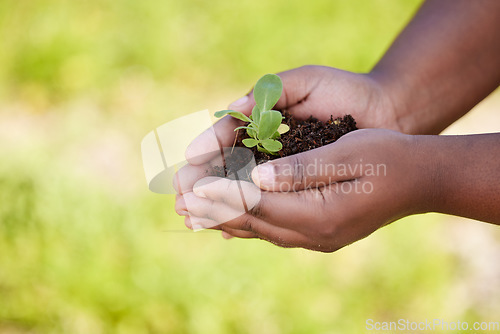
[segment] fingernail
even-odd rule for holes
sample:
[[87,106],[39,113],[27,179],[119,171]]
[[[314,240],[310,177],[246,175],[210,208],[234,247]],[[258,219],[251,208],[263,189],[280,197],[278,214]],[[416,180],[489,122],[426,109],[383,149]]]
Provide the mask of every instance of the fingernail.
[[254,183],[260,187],[265,186],[263,187],[270,188],[274,184],[275,180],[275,172],[273,164],[269,164],[265,163],[267,164],[260,165],[253,169],[252,173],[251,175],[254,182]]
[[178,214],[182,216],[187,216],[189,215],[188,211],[184,210],[180,210],[179,209]]
[[230,104],[229,107],[229,108],[234,107],[238,107],[244,105],[248,100],[248,96],[246,95],[244,96]]

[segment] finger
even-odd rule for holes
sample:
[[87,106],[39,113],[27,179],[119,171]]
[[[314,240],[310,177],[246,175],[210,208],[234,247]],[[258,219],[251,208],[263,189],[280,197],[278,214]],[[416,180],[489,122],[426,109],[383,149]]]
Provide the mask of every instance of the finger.
[[238,237],[247,238],[252,238],[256,237],[265,240],[281,247],[302,247],[309,248],[312,246],[310,240],[304,235],[299,232],[276,226],[248,214],[246,214],[220,225],[225,231],[230,231],[230,233]]
[[252,209],[261,200],[262,191],[252,183],[244,181],[232,180],[225,178],[211,177],[207,177],[197,181],[193,187],[193,192],[199,197],[208,199],[226,204],[242,214]]
[[234,238],[234,236],[224,231],[222,231],[221,234],[222,237],[227,240],[230,239]]
[[[302,247],[309,244],[308,240],[305,236],[298,232],[275,226],[248,214],[244,214],[236,218],[221,224],[214,226],[211,218],[199,218],[195,216],[190,216],[193,230],[198,230],[207,228],[223,230],[232,235],[243,238],[259,238],[283,247]],[[220,217],[217,212],[203,211],[210,207],[205,205],[196,209],[197,214],[199,214],[216,219]]]
[[226,239],[230,239],[235,237],[242,238],[259,238],[254,232],[249,231],[245,231],[228,227],[223,224],[213,226],[212,225],[216,224],[213,220],[193,216],[189,217],[185,217],[185,226],[196,231],[206,228],[202,226],[198,226],[193,229],[193,221],[197,222],[206,226],[212,226],[208,228],[215,230],[219,230],[222,232],[222,236]]
[[[240,229],[244,231],[253,231],[259,238],[264,239],[284,247],[301,247],[316,250],[331,252],[339,248],[338,245],[346,245],[352,242],[352,236],[367,237],[367,233],[359,235],[359,224],[344,224],[339,230],[338,221],[342,221],[342,216],[348,215],[357,217],[353,222],[366,220],[366,203],[371,192],[371,185],[365,188],[369,191],[364,195],[359,196],[359,191],[351,184],[355,181],[341,182],[349,187],[338,186],[340,184],[331,185],[323,194],[325,198],[334,199],[330,202],[324,202],[324,209],[311,207],[307,202],[303,207],[324,212],[328,208],[327,214],[319,217],[310,217],[302,222],[302,230],[291,230],[288,225],[282,227],[275,224],[271,224],[256,217],[246,214],[224,224],[224,229]],[[370,182],[359,182],[358,189],[365,189],[364,185]],[[304,191],[304,193],[317,192],[319,189]],[[293,193],[278,193],[282,195],[290,195]],[[343,212],[347,206],[349,213]],[[282,212],[280,207],[276,211]],[[273,226],[278,229],[273,229],[269,225]],[[375,227],[368,230],[374,231]],[[357,203],[352,207],[352,203]],[[374,219],[375,224],[378,219]],[[332,241],[336,242],[332,246]],[[379,204],[383,206],[384,202]],[[337,214],[328,214],[328,212]]]
[[279,192],[287,192],[315,188],[324,187],[335,182],[350,180],[361,176],[362,167],[358,164],[351,164],[352,148],[350,145],[333,143],[316,149],[274,160],[258,166],[252,170],[252,181],[263,190]]
[[214,221],[206,218],[197,217],[193,216],[186,216],[184,220],[184,222],[185,226],[194,231],[197,231],[205,229],[203,226],[211,226],[210,229],[213,229],[220,230],[220,229]]
[[[309,221],[315,221],[317,213],[323,212],[328,205],[338,196],[333,189],[328,188],[320,189],[314,188],[306,191],[290,192],[270,192],[262,191],[253,184],[248,182],[237,181],[224,178],[212,178],[208,177],[197,182],[193,188],[193,192],[199,197],[224,204],[236,210],[241,214],[248,213],[273,225],[301,232],[305,234],[310,227]],[[216,205],[210,208],[210,210],[217,210]],[[208,214],[214,219],[215,213]]]
[[[235,231],[244,231],[253,233],[259,238],[263,239],[283,247],[304,247],[308,248],[312,247],[311,242],[304,234],[288,228],[286,224],[282,227],[267,222],[250,214],[239,214],[241,211],[236,211],[225,204],[220,202],[216,202],[205,198],[200,198],[190,192],[183,197],[194,197],[187,200],[190,204],[189,207],[190,217],[194,231],[195,230],[206,228],[215,228],[227,231],[231,231],[234,235],[244,237],[252,237],[253,234],[237,232]],[[202,218],[195,221],[198,217]]]
[[[205,198],[201,198],[192,193],[188,193],[183,196],[186,204],[187,210],[192,221],[193,225],[199,225],[198,228],[210,228],[234,219],[244,214],[244,211],[234,209],[223,203],[210,200]],[[203,223],[203,221],[198,220],[195,222],[195,217],[210,219],[216,223],[207,225]]]
[[189,215],[186,204],[182,195],[176,195],[175,208],[176,213],[181,216],[187,216]]
[[[179,169],[173,178],[173,186],[175,191],[179,194],[187,193],[192,191],[193,186],[196,181],[204,177],[211,175],[216,175],[221,172],[224,174],[224,170],[220,171],[221,167],[225,165],[224,160],[226,154],[227,156],[227,150],[225,150],[214,156],[207,162],[203,164],[198,165],[194,165],[188,164]],[[239,156],[243,156],[240,149],[238,151]],[[214,167],[218,168],[217,171]],[[223,174],[218,176],[224,176]]]
[[193,186],[196,181],[200,179],[209,175],[210,168],[211,168],[210,164],[206,163],[198,166],[188,164],[179,169],[174,176],[173,181],[173,185],[174,189],[177,193],[181,195],[188,192],[191,192]]
[[258,238],[258,236],[253,232],[235,229],[228,227],[223,224],[221,225],[220,225],[222,232],[222,236],[226,239],[234,238],[234,237],[247,239],[252,238]]
[[184,223],[187,228],[192,229],[192,225],[190,221],[190,217],[188,216],[187,215],[184,219]]

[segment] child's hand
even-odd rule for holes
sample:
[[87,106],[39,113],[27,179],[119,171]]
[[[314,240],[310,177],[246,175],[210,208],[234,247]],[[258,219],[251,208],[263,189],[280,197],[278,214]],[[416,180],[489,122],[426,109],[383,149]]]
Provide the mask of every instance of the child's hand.
[[[285,247],[300,247],[327,252],[331,252],[367,236],[382,226],[409,214],[425,211],[426,204],[433,199],[429,194],[429,165],[424,161],[419,160],[414,151],[414,137],[387,130],[372,130],[355,131],[344,136],[335,143],[303,153],[269,162],[254,169],[252,176],[254,180],[264,191],[250,183],[219,179],[215,182],[207,183],[205,179],[194,184],[193,191],[179,198],[176,208],[178,212],[187,211],[208,227],[222,230],[227,235],[244,238],[260,238]],[[240,193],[243,189],[245,200],[251,202],[253,197],[261,200],[252,209],[236,218],[227,215],[242,208]],[[191,228],[189,217],[186,224]]]

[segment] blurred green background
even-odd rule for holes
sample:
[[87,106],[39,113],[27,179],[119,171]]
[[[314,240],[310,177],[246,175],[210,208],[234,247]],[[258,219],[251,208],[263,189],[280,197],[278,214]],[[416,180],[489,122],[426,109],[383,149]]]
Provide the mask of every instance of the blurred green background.
[[381,321],[440,319],[451,321],[492,321],[500,315],[499,230],[493,226],[437,215],[426,215],[404,219],[347,248],[330,255],[295,249],[282,249],[258,240],[223,240],[216,231],[191,233],[173,211],[174,197],[149,193],[142,169],[139,141],[152,129],[179,116],[207,108],[213,113],[244,94],[261,75],[307,64],[322,64],[353,71],[369,71],[421,4],[421,0],[307,1],[290,0],[229,2],[220,0],[114,1],[1,0],[0,11],[0,333],[364,333],[366,318]]

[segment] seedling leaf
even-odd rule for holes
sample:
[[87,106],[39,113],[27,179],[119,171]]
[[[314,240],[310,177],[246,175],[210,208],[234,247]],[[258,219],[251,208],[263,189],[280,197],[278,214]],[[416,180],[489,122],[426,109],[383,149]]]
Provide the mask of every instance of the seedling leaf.
[[241,126],[234,129],[235,132],[239,130],[240,129],[248,129],[246,130],[251,129],[250,127],[246,126]]
[[277,130],[280,133],[278,134],[283,134],[289,131],[290,129],[288,125],[286,124],[280,124]]
[[259,142],[258,140],[251,138],[245,138],[247,139],[243,139],[242,142],[244,145],[250,148],[256,146]]
[[272,153],[280,151],[282,149],[282,145],[279,141],[271,139],[268,139],[261,141],[262,144],[265,149]]
[[251,122],[251,119],[247,117],[247,116],[240,112],[231,110],[220,110],[222,111],[218,111],[213,115],[216,117],[221,117],[227,114],[233,117],[243,121],[246,122]]
[[254,122],[258,125],[260,124],[261,112],[261,111],[257,105],[256,104],[253,108],[252,113],[252,118]]
[[258,128],[258,132],[257,134],[259,139],[262,140],[270,138],[277,130],[280,126],[282,117],[279,111],[272,110],[268,110],[261,113],[261,120],[260,124]]
[[255,138],[257,137],[257,131],[255,129],[249,128],[248,130],[247,128],[247,133],[250,137]]
[[245,129],[249,137],[243,140],[243,144],[248,147],[256,147],[260,151],[269,154],[275,154],[282,149],[282,144],[276,139],[289,130],[287,124],[280,124],[284,118],[280,112],[270,109],[275,105],[279,99],[283,89],[281,80],[278,75],[270,74],[265,74],[257,83],[254,89],[254,98],[256,103],[249,117],[240,112],[232,110],[222,110],[215,113],[215,117],[222,117],[226,114],[248,123],[246,125],[237,127],[234,131]]
[[261,112],[269,110],[276,104],[280,97],[283,89],[282,83],[280,77],[274,74],[266,74],[258,80],[254,88],[254,98],[257,105]]
[[263,152],[268,154],[272,154],[272,153],[265,149],[259,145],[258,144],[257,148],[259,152]]

